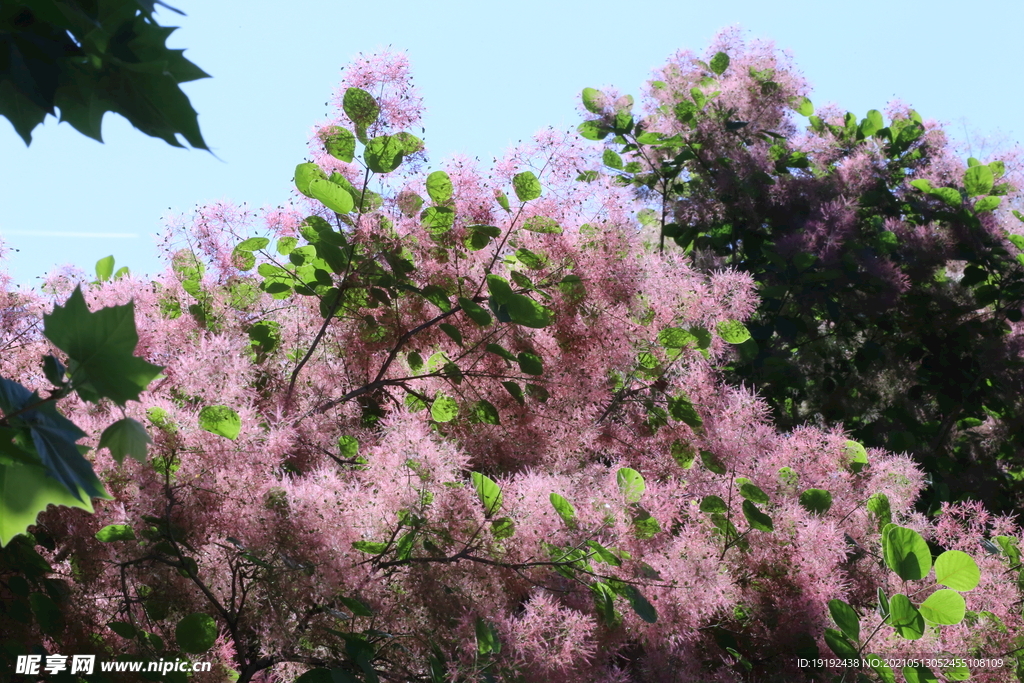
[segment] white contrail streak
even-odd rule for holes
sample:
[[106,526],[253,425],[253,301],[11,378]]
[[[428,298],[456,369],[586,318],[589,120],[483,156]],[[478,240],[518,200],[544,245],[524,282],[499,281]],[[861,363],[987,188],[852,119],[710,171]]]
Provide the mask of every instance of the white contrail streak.
[[49,231],[19,230],[0,230],[0,236],[8,235],[15,236],[53,237],[70,238],[105,239],[134,239],[138,237],[138,233],[116,233],[94,232]]

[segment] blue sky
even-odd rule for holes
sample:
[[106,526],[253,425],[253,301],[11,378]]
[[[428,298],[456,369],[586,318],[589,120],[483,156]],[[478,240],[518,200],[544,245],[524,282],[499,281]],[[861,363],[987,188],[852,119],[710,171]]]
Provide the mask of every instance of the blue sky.
[[636,95],[651,71],[680,47],[702,54],[719,29],[739,24],[750,38],[770,39],[791,53],[811,85],[815,105],[832,102],[859,115],[899,97],[926,117],[946,122],[954,137],[983,136],[1008,144],[1024,141],[1024,93],[1017,74],[1024,61],[1024,3],[1014,0],[968,4],[946,0],[865,0],[837,5],[816,0],[693,2],[688,0],[611,3],[557,0],[506,2],[295,0],[284,3],[170,1],[189,16],[159,12],[161,24],[181,27],[168,42],[214,77],[185,85],[213,154],[177,149],[139,133],[117,115],[107,114],[102,145],[51,119],[37,131],[28,149],[5,119],[0,118],[0,238],[13,250],[6,266],[19,283],[30,285],[54,266],[70,262],[91,273],[95,261],[109,254],[138,274],[161,270],[154,237],[168,215],[188,212],[200,204],[226,199],[256,207],[280,204],[288,200],[293,167],[304,159],[310,127],[327,112],[325,104],[340,79],[340,68],[359,52],[371,52],[388,45],[409,53],[416,83],[427,107],[424,136],[434,163],[457,151],[486,161],[545,126],[572,128],[580,122],[575,107],[581,88],[611,85]]

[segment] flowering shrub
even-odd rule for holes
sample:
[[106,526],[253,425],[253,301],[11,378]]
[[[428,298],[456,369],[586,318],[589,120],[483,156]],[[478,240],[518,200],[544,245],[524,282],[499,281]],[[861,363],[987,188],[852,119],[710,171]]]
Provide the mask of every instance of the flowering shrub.
[[[203,209],[169,236],[167,272],[149,284],[128,275],[86,287],[91,307],[134,303],[141,355],[164,369],[137,405],[68,403],[65,413],[95,439],[115,413],[148,424],[152,442],[144,457],[117,462],[104,447],[93,451],[92,462],[111,497],[91,515],[64,507],[41,515],[33,533],[40,556],[70,594],[59,626],[0,615],[15,638],[55,650],[169,659],[191,653],[218,663],[195,681],[541,681],[558,674],[579,682],[792,680],[843,674],[837,666],[799,666],[829,651],[901,655],[927,652],[1005,657],[1006,668],[974,671],[974,680],[1012,680],[1020,631],[1018,527],[977,507],[955,507],[936,525],[912,509],[925,478],[907,457],[860,446],[838,429],[774,429],[763,400],[721,381],[720,368],[751,337],[744,322],[759,304],[752,277],[734,269],[700,273],[685,254],[648,250],[634,222],[636,204],[628,188],[604,178],[576,179],[597,160],[576,136],[547,131],[498,162],[488,176],[458,157],[426,175],[423,143],[407,131],[420,111],[401,55],[361,60],[338,92],[341,111],[313,134],[312,161],[297,166],[295,207],[250,215],[226,204]],[[975,588],[960,580],[965,609],[956,621],[927,601],[936,584],[907,570],[905,556],[921,557],[918,537],[964,553],[983,577]],[[912,610],[932,618],[913,642],[900,616]],[[4,376],[25,376],[31,368],[3,359]],[[906,609],[874,616],[880,595]],[[43,339],[31,339],[24,359],[47,352]],[[975,564],[985,542],[997,551]]]

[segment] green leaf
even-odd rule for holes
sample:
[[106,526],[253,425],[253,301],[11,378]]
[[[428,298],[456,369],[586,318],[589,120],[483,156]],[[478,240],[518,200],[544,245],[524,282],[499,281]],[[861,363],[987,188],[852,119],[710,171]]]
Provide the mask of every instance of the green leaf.
[[657,622],[657,613],[653,606],[642,594],[635,586],[625,584],[615,592],[617,592],[628,600],[635,613],[644,621],[652,624]]
[[502,493],[500,487],[491,479],[485,475],[477,472],[471,472],[471,480],[479,498],[484,507],[486,517],[492,516],[496,511],[502,507]]
[[458,404],[455,399],[444,394],[438,394],[431,406],[430,410],[432,419],[437,422],[449,422],[457,416],[459,408]]
[[390,173],[400,167],[405,151],[405,145],[403,141],[395,136],[377,136],[369,141],[364,152],[364,160],[371,171],[380,174]]
[[708,495],[703,497],[700,504],[700,511],[710,514],[715,513],[725,514],[728,510],[728,507],[724,499],[716,495]]
[[338,437],[337,445],[342,458],[351,460],[356,458],[359,453],[359,442],[354,436],[348,435],[343,435]]
[[518,199],[523,202],[530,201],[539,198],[542,193],[542,188],[539,179],[530,171],[524,171],[514,176],[513,181],[513,187]]
[[175,639],[182,651],[192,654],[201,654],[207,652],[214,644],[218,635],[218,628],[213,618],[203,613],[193,613],[180,620],[175,629]]
[[944,588],[937,590],[922,602],[919,609],[922,616],[929,622],[944,625],[951,625],[958,624],[963,620],[966,610],[964,597],[957,591]]
[[444,312],[451,311],[451,303],[447,293],[441,287],[434,285],[429,285],[422,289],[420,293],[424,298],[432,303]]
[[927,576],[932,566],[931,556],[926,542],[915,530],[894,525],[886,528],[882,538],[883,554],[886,564],[904,580],[920,580]]
[[730,63],[730,57],[724,52],[717,52],[712,58],[709,63],[711,71],[717,75],[722,75],[728,67]]
[[108,627],[121,637],[127,639],[131,639],[135,638],[138,632],[136,628],[129,623],[123,622],[115,622],[117,621],[108,623]]
[[978,213],[995,210],[1000,204],[1003,198],[996,196],[985,196],[976,201],[973,208]]
[[627,503],[637,503],[644,493],[646,486],[642,475],[638,472],[630,468],[622,468],[617,471],[616,478],[617,484]]
[[935,561],[935,577],[938,584],[960,591],[970,591],[980,583],[980,570],[974,559],[967,553],[956,550],[948,550],[939,555]]
[[603,153],[602,160],[605,165],[615,169],[621,170],[624,165],[620,156],[614,151],[610,149],[605,149]]
[[879,531],[891,522],[891,508],[887,495],[880,492],[871,496],[868,500],[866,506],[869,511],[875,516],[878,521],[878,527]]
[[461,308],[472,321],[478,325],[485,326],[492,324],[492,319],[489,313],[480,306],[471,300],[463,297],[458,297],[458,303]]
[[532,270],[538,270],[544,268],[547,264],[547,260],[542,256],[526,248],[520,248],[515,251],[515,257],[528,268]]
[[445,204],[451,199],[453,190],[452,182],[448,174],[443,171],[434,171],[428,175],[426,182],[426,188],[429,196],[435,204]]
[[802,492],[799,498],[799,503],[804,509],[813,514],[822,515],[828,512],[832,504],[832,496],[830,492],[823,489],[811,488]]
[[808,117],[812,116],[814,113],[814,108],[812,102],[806,97],[800,97],[796,102],[793,108],[798,113],[803,116]]
[[147,462],[147,445],[153,443],[142,424],[131,418],[122,418],[106,428],[102,434],[97,448],[108,448],[112,456],[120,465],[123,461],[125,456],[129,456],[142,463]]
[[501,645],[497,631],[493,625],[483,619],[478,617],[475,623],[475,629],[477,642],[478,654],[483,656],[501,653]]
[[968,196],[971,197],[988,194],[992,191],[994,180],[994,175],[991,169],[986,165],[979,165],[968,168],[965,172],[964,177],[964,186]]
[[440,323],[438,327],[449,337],[460,346],[463,346],[463,337],[460,330],[454,326],[448,323]]
[[470,422],[496,425],[500,424],[500,420],[498,412],[494,405],[485,400],[480,400],[471,407],[469,416]]
[[543,216],[533,216],[526,219],[521,227],[528,231],[549,234],[560,234],[564,231],[555,220],[551,218]]
[[897,633],[903,638],[913,640],[920,639],[924,632],[924,619],[922,615],[905,594],[896,594],[889,599],[889,615],[887,622],[896,629]]
[[668,399],[668,410],[673,419],[683,422],[695,430],[700,430],[703,426],[702,419],[694,408],[688,396],[684,393],[680,393],[679,395]]
[[859,640],[860,634],[860,625],[859,618],[851,606],[842,600],[834,599],[828,603],[830,613],[833,619],[847,637],[855,643]]
[[29,595],[29,601],[33,615],[41,631],[47,635],[56,636],[63,632],[65,626],[63,613],[60,607],[49,595],[39,592],[34,592]]
[[621,560],[612,551],[593,540],[587,540],[586,545],[594,552],[594,556],[597,561],[613,566],[621,566]]
[[824,638],[827,644],[838,657],[851,659],[857,657],[857,648],[855,644],[851,642],[847,636],[841,632],[834,629],[825,629]]
[[233,440],[237,439],[241,428],[241,420],[237,412],[225,405],[205,406],[199,413],[199,427],[208,432]]
[[525,352],[520,352],[517,357],[517,361],[521,371],[526,374],[535,375],[543,375],[543,370],[542,361],[540,357],[534,354]]
[[44,335],[69,357],[69,369],[75,388],[84,400],[96,402],[101,398],[109,398],[122,407],[130,400],[138,400],[139,395],[160,372],[162,368],[133,355],[139,339],[136,330],[133,303],[103,308],[91,313],[78,286],[63,306],[55,306],[52,313],[44,316]]
[[[28,527],[36,523],[37,516],[51,504],[80,508],[92,514],[93,509],[88,492],[79,487],[75,496],[65,485],[48,475],[44,467],[16,464],[0,464],[0,547],[4,546],[16,536],[27,531]],[[102,486],[89,467],[92,488],[99,492],[97,497],[110,498],[103,490]]]
[[773,523],[771,517],[764,513],[753,503],[749,500],[744,500],[742,504],[742,509],[745,517],[749,525],[753,528],[761,531],[770,532],[774,530]]
[[363,541],[358,541],[351,544],[355,549],[369,554],[376,555],[383,553],[387,548],[389,544],[377,542]]
[[770,502],[769,498],[765,492],[754,484],[748,482],[744,482],[740,484],[739,490],[740,494],[744,499],[749,500],[754,503],[766,505]]
[[373,124],[377,120],[380,110],[376,100],[367,91],[354,87],[349,87],[343,97],[343,110],[352,122],[364,128]]
[[701,450],[699,454],[702,462],[707,469],[717,474],[724,474],[728,471],[726,467],[714,453],[708,450]]
[[517,383],[510,381],[504,381],[500,383],[520,405],[525,405],[525,400],[523,392],[521,388]]
[[690,469],[695,461],[696,455],[696,451],[690,443],[677,439],[672,442],[670,449],[671,455],[676,464],[685,469]]
[[360,600],[355,598],[339,596],[338,599],[343,605],[351,611],[354,616],[361,617],[373,617],[373,610]]
[[313,197],[310,191],[310,184],[315,180],[327,180],[327,176],[319,166],[313,163],[304,163],[296,166],[295,173],[295,184],[300,193],[311,198]]
[[896,683],[895,675],[891,667],[887,664],[885,659],[875,654],[868,654],[866,657],[869,665],[878,675],[882,683]]
[[492,520],[492,535],[497,540],[501,540],[513,536],[515,532],[515,525],[512,519],[504,516],[503,518]]
[[864,138],[871,137],[884,128],[884,121],[881,113],[877,110],[872,109],[868,111],[866,118],[861,123],[859,127],[859,131]]
[[330,180],[322,179],[314,179],[308,184],[309,196],[319,201],[326,207],[339,214],[348,214],[355,208],[355,202],[352,193],[342,186]]
[[737,345],[741,344],[750,339],[750,335],[746,327],[741,322],[734,320],[728,320],[726,321],[720,321],[717,325],[718,332],[722,339],[728,343]]
[[582,102],[587,111],[594,114],[601,114],[603,110],[602,104],[606,99],[603,93],[599,90],[587,87],[582,90]]
[[111,255],[96,261],[95,270],[98,282],[104,282],[110,279],[113,273],[115,261],[114,257]]
[[432,236],[438,236],[447,233],[452,227],[454,223],[455,213],[450,207],[439,207],[433,206],[427,208],[421,213],[420,217],[423,224],[428,230]]
[[590,140],[601,140],[608,136],[611,131],[599,120],[589,120],[580,124],[577,129],[581,136]]
[[136,536],[131,526],[127,524],[115,524],[108,525],[99,530],[95,535],[96,539],[102,542],[110,542],[131,540],[135,540]]
[[347,129],[337,126],[330,126],[321,131],[320,138],[324,145],[325,150],[333,157],[341,161],[349,163],[353,161],[356,147],[356,139],[353,133]]
[[551,493],[549,498],[552,505],[558,514],[567,525],[571,528],[575,528],[576,520],[576,511],[573,505],[558,493]]
[[867,453],[863,445],[855,441],[846,440],[844,452],[850,470],[855,473],[859,473],[868,463]]
[[920,664],[915,666],[906,666],[902,667],[901,671],[904,677],[906,683],[938,683],[938,680],[934,673],[927,667]]
[[687,330],[675,327],[670,327],[662,330],[658,335],[658,343],[668,349],[681,349],[697,345],[697,338]]

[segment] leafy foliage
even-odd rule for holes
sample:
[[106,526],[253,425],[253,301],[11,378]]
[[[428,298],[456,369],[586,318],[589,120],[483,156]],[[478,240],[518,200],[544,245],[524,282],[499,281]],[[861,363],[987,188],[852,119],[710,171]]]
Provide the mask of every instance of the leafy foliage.
[[162,139],[172,146],[182,147],[176,136],[180,134],[194,148],[207,149],[198,125],[197,115],[179,84],[209,76],[182,56],[184,51],[167,49],[164,42],[175,29],[159,26],[152,17],[155,2],[140,0],[12,0],[0,7],[0,115],[7,117],[26,144],[30,144],[33,129],[49,115],[58,116],[80,132],[101,142],[101,120],[107,111],[118,113],[147,135]]

